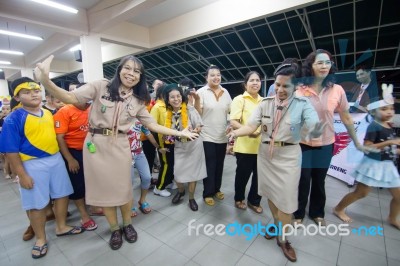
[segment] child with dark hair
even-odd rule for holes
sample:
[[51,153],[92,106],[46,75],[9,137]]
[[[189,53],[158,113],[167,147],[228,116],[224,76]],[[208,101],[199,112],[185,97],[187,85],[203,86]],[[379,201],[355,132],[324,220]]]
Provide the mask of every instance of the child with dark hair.
[[364,145],[379,149],[380,153],[370,153],[364,156],[360,164],[352,174],[358,183],[356,189],[352,192],[343,197],[343,198],[333,210],[333,212],[338,218],[347,223],[352,222],[352,219],[345,213],[345,209],[353,203],[367,196],[373,187],[383,187],[388,188],[392,196],[388,220],[389,224],[400,230],[400,223],[397,219],[400,212],[400,177],[396,167],[396,163],[399,152],[400,138],[397,137],[390,122],[394,115],[394,99],[392,95],[393,89],[392,85],[388,86],[385,84],[382,85],[384,95],[383,100],[373,102],[366,107],[374,119],[368,127],[364,140]]
[[41,108],[41,87],[31,79],[23,77],[16,80],[11,85],[15,99],[21,103],[22,107],[12,112],[4,122],[2,134],[0,141],[0,151],[5,153],[19,178],[19,182],[22,205],[23,209],[27,211],[31,224],[36,235],[36,241],[32,251],[32,258],[37,259],[46,255],[48,248],[45,231],[46,213],[45,207],[49,204],[50,198],[54,199],[56,223],[56,235],[59,236],[79,234],[85,231],[79,227],[73,227],[66,225],[66,220],[68,201],[68,197],[73,191],[64,163],[60,154],[55,134],[53,118],[50,112]]

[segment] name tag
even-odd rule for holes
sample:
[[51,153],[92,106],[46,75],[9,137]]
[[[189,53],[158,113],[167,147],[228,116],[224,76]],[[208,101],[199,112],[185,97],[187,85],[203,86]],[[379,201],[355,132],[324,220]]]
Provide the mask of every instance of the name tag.
[[262,118],[272,118],[269,116],[262,116]]

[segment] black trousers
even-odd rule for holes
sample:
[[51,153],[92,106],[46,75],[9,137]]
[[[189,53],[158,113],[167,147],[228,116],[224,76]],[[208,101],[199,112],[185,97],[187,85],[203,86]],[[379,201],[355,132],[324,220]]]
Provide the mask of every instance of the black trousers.
[[[305,215],[305,211],[308,200],[310,194],[309,215],[310,218],[315,218],[319,217],[323,218],[325,214],[324,209],[326,201],[325,182],[326,175],[330,165],[331,160],[333,156],[333,144],[316,147],[307,146],[309,145],[300,144],[302,151],[302,164],[301,175],[299,184],[298,205],[298,209],[294,214],[295,219],[303,219]],[[311,187],[311,193],[309,192]]]
[[171,145],[165,144],[164,147],[169,149],[169,151],[162,155],[159,151],[160,165],[161,165],[160,169],[156,186],[156,188],[160,190],[164,190],[167,185],[171,184],[174,178],[174,145]]
[[206,163],[207,177],[203,181],[204,189],[203,194],[203,198],[209,197],[213,197],[216,193],[220,191],[222,180],[223,169],[227,143],[218,143],[208,142],[204,141],[203,143],[205,154]]
[[152,174],[154,162],[155,159],[156,149],[153,145],[149,140],[145,140],[143,141],[142,142],[143,146],[142,144],[143,151],[145,155],[149,165],[150,171]]
[[245,190],[251,174],[252,174],[251,186],[248,195],[248,202],[255,206],[259,206],[262,197],[258,195],[258,185],[257,162],[257,154],[253,154],[239,153],[235,153],[237,164],[235,179],[235,192],[234,201],[241,201],[245,199]]

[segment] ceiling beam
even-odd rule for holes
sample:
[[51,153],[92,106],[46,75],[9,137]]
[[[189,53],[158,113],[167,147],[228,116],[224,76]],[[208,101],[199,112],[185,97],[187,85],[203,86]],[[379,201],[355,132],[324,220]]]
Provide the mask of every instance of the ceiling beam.
[[88,10],[88,19],[90,31],[99,33],[103,31],[119,24],[125,21],[129,20],[138,15],[167,0],[134,0],[118,1],[116,4],[116,1],[105,0]]
[[74,36],[59,33],[55,33],[50,37],[42,44],[25,56],[26,67],[34,67],[36,63],[41,61],[47,57],[52,54],[57,54],[63,52],[67,49],[74,43],[76,43],[76,37]]
[[316,50],[316,46],[315,44],[313,35],[309,21],[307,13],[307,11],[304,7],[303,10],[303,16],[305,17],[302,17],[298,10],[294,10],[297,14],[304,27],[306,33],[308,37],[308,39],[313,50],[314,51]]

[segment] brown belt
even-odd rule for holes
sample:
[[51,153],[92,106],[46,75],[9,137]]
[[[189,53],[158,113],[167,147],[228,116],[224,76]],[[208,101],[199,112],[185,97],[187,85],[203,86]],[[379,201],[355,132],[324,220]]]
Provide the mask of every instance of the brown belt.
[[273,141],[275,142],[267,141],[262,142],[265,144],[269,144],[270,145],[272,144],[277,147],[281,147],[286,146],[295,145],[297,144],[290,143],[279,141]]
[[[89,132],[93,134],[100,134],[105,136],[109,136],[113,135],[113,131],[111,129],[105,128],[89,128]],[[119,130],[118,129],[118,133],[120,134],[122,134],[120,133],[125,134],[125,133]]]

